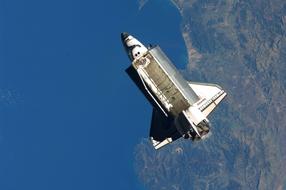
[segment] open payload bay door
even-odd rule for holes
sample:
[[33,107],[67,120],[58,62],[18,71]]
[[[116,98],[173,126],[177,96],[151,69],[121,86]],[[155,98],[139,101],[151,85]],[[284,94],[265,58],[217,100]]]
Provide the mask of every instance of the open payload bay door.
[[173,124],[173,119],[169,117],[167,117],[162,113],[161,113],[155,109],[153,109],[151,125],[150,132],[150,139],[155,149],[158,149],[176,140],[181,137],[181,135]]
[[220,102],[224,99],[227,94],[221,87],[215,84],[205,83],[188,82],[190,86],[195,92],[199,97],[200,99],[196,104],[200,110],[204,113],[206,117],[211,113]]

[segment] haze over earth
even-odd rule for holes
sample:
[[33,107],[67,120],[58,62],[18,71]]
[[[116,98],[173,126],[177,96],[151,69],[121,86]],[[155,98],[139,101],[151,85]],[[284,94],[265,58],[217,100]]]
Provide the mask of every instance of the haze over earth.
[[[45,2],[33,0],[2,0],[0,4],[0,190],[12,190],[115,189],[119,190],[134,189],[142,190],[237,189],[282,190],[286,189],[286,116],[286,2],[282,0],[224,0],[218,1],[196,0],[132,0],[103,2],[71,0],[52,0]],[[125,31],[133,35],[146,45],[150,43],[159,45],[166,54],[189,80],[220,84],[229,95],[210,116],[212,135],[203,141],[195,142],[179,140],[159,150],[155,151],[148,139],[152,108],[124,71],[131,64],[120,41],[120,33]]]

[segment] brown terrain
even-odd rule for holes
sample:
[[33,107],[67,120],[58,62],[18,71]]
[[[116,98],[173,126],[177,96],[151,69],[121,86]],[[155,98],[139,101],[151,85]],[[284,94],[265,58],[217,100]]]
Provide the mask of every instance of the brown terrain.
[[274,189],[286,189],[286,69],[286,2],[281,0],[231,1],[181,0],[172,0],[182,17],[181,30],[188,51],[189,63],[183,72],[188,79],[195,81],[210,82],[219,84],[229,93],[227,97],[211,116],[212,126],[212,134],[208,139],[198,142],[191,142],[184,140],[180,140],[156,152],[147,140],[143,140],[135,149],[135,168],[140,179],[148,189],[231,189],[259,189],[263,190]]

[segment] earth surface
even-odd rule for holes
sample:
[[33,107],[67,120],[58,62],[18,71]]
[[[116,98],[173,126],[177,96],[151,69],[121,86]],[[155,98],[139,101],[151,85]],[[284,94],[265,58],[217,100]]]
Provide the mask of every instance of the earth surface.
[[[135,150],[136,161],[135,166],[137,174],[147,189],[175,190],[190,189],[266,189],[275,189],[279,190],[286,189],[286,137],[286,121],[285,117],[286,105],[286,2],[280,0],[272,1],[266,0],[241,1],[172,0],[173,4],[181,15],[180,28],[188,54],[188,64],[182,71],[186,78],[195,81],[210,82],[220,84],[229,95],[212,114],[210,118],[212,125],[212,136],[201,142],[189,142],[183,139],[176,142],[158,151],[154,151],[148,140],[144,139],[137,146]],[[142,9],[148,5],[149,1],[140,1]]]

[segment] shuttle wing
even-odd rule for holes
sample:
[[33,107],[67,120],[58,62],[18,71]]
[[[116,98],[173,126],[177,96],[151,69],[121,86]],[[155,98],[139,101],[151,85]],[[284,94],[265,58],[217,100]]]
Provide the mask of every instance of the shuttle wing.
[[176,127],[172,125],[173,121],[173,119],[169,117],[167,117],[162,113],[161,113],[155,109],[153,109],[151,125],[150,134],[150,138],[153,145],[155,149],[158,149],[176,140],[181,137],[181,134],[177,131]]
[[197,95],[199,96],[200,100],[196,103],[199,108],[205,115],[206,116],[208,116],[215,108],[224,98],[227,95],[225,91],[219,86],[215,84],[205,83],[203,83],[189,82],[190,87],[194,90]]

